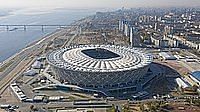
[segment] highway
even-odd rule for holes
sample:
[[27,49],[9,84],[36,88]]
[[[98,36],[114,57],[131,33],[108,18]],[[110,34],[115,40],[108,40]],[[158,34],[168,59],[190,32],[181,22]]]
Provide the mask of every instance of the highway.
[[70,39],[65,45],[65,47],[69,46],[74,39],[78,34],[74,34],[76,35],[73,35]]
[[[3,64],[5,64],[9,62],[10,61],[12,61],[11,65],[8,67],[1,73],[0,78],[0,96],[4,91],[10,84],[13,81],[27,68],[31,65],[31,62],[35,59],[30,57],[34,56],[33,57],[37,55],[41,54],[42,50],[43,50],[43,46],[54,38],[56,38],[63,34],[64,33],[66,33],[66,29],[62,29],[51,35],[49,35],[44,38],[40,41],[39,41],[31,46],[28,47],[23,49],[22,51],[18,53],[14,56],[13,55],[13,59],[9,59],[9,60],[4,62],[7,62]],[[70,42],[74,39],[69,39],[72,40],[68,42]],[[75,37],[74,35],[73,38]]]
[[[28,67],[30,67],[35,60],[34,56],[40,55],[43,50],[43,48],[49,41],[53,40],[58,37],[69,32],[65,30],[61,30],[51,35],[49,35],[39,41],[35,42],[34,44],[30,45],[22,50],[22,51],[18,53],[10,59],[5,61],[6,62],[2,64],[10,63],[8,62],[12,61],[11,65],[8,67],[1,73],[0,78],[0,95],[2,95],[12,82],[16,80]],[[64,102],[58,103],[58,102],[55,104],[51,104],[51,103],[47,105],[44,103],[40,103],[34,104],[35,106],[42,107],[48,106],[57,107],[73,107],[72,102]],[[17,103],[12,102],[14,103],[9,103],[12,104],[17,105],[21,107],[26,107],[26,108],[30,106],[30,103],[24,103],[15,102]],[[76,32],[65,44],[65,46],[69,46],[74,39],[78,34]],[[3,101],[5,101],[4,97],[0,98],[0,102]],[[46,75],[48,74],[43,74]]]
[[67,27],[78,26],[76,25],[70,25],[56,24],[48,24],[50,25],[46,24],[34,24],[36,25],[32,24],[0,24],[0,26],[24,26],[22,27],[27,26],[69,26]]
[[[15,76],[19,76],[20,75],[19,73],[23,71],[20,71],[20,69],[22,70],[24,67],[23,68],[24,64],[29,64],[27,63],[31,61],[31,60],[29,61],[25,59],[27,58],[26,57],[30,55],[31,52],[32,54],[32,50],[28,51],[30,52],[26,51],[28,52],[22,52],[24,53],[20,54],[21,55],[16,57],[18,58],[14,59],[17,61],[13,61],[11,65],[4,70],[0,77],[0,94],[2,94],[2,93],[10,83],[11,82],[17,77]],[[24,61],[28,61],[26,62]],[[24,62],[26,63],[23,63]]]

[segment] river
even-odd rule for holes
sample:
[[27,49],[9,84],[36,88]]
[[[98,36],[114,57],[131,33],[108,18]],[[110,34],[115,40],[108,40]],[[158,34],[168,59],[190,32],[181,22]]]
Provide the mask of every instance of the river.
[[[0,24],[28,24],[35,25],[44,24],[48,25],[57,24],[62,24],[67,25],[75,21],[90,15],[94,14],[98,10],[94,9],[72,9],[57,9],[46,11],[34,11],[28,10],[22,9],[24,10],[18,10],[14,11],[10,14],[0,17]],[[23,28],[9,27],[10,32],[9,30],[8,32],[5,27],[0,27],[0,63],[11,56],[18,52],[26,46],[32,42],[39,39],[48,34],[56,30],[56,27],[47,27],[42,31],[41,27],[27,27],[26,31],[23,30]]]

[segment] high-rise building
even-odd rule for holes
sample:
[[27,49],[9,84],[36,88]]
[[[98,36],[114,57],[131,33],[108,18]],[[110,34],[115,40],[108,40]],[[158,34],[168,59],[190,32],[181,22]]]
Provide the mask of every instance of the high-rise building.
[[154,28],[155,31],[157,31],[157,23],[155,23]]
[[134,28],[130,27],[130,42],[132,48],[133,46],[133,29]]
[[119,31],[121,31],[122,23],[122,22],[123,21],[119,20],[119,26],[118,24],[119,28],[118,27]]
[[157,21],[157,16],[154,16],[154,21]]
[[129,34],[131,47],[134,47],[134,39],[135,27],[130,27],[130,33]]
[[118,24],[119,28],[119,31],[122,31],[123,33],[124,29],[124,20],[119,20],[119,26]]
[[127,36],[128,36],[129,31],[129,27],[127,21],[124,26],[124,35]]

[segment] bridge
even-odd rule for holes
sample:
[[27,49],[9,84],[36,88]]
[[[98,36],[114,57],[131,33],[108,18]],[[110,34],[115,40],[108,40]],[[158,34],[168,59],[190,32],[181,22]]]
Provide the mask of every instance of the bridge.
[[70,27],[74,27],[72,26],[76,27],[74,26],[79,27],[81,26],[75,25],[69,25],[55,24],[50,25],[49,23],[49,25],[45,24],[37,25],[32,25],[26,24],[28,25],[22,24],[0,24],[0,27],[4,27],[8,30],[6,31],[9,31],[9,27],[23,27],[23,28],[26,32],[27,27],[41,27],[43,31],[44,29],[44,27],[57,27],[61,28]]

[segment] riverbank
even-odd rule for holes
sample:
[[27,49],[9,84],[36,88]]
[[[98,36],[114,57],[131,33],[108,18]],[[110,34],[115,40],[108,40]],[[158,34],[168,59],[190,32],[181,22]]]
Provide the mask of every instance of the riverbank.
[[[55,31],[48,33],[40,38],[35,40],[35,41],[32,42],[27,45],[22,49],[18,52],[13,55],[2,62],[0,64],[0,69],[3,68],[7,69],[6,68],[11,64],[12,60],[14,60],[14,58],[18,56],[23,52],[29,49],[34,47],[34,46],[38,45],[43,42],[50,37],[55,35],[61,32],[62,32],[62,30],[72,29],[70,28],[72,27],[66,27],[68,28],[56,29]],[[74,25],[72,26],[76,25],[78,26],[81,22],[82,21],[83,21],[89,17],[85,17],[84,19],[78,20],[74,22],[73,22],[69,25]],[[0,72],[2,72],[1,70]]]
[[[77,9],[68,9],[62,8],[64,9],[54,9],[53,11],[46,13],[40,14],[40,11],[32,13],[31,10],[26,11],[26,9],[23,9],[23,13],[22,11],[14,10],[13,11],[12,15],[5,16],[2,18],[0,18],[0,25],[9,24],[13,25],[11,24],[24,25],[22,24],[29,25],[39,25],[43,24],[48,25],[58,24],[65,25],[69,25],[72,23],[82,19],[91,15],[95,14],[96,10],[101,10],[99,9],[89,9],[85,10]],[[8,27],[11,29],[17,28],[17,30],[11,31],[6,31],[6,27],[2,26],[0,28],[0,36],[1,40],[0,47],[0,63],[11,57],[27,46],[41,38],[41,37],[46,36],[56,30],[56,27],[45,27],[44,31],[41,30],[41,27],[27,27],[27,31],[24,31],[22,27]],[[0,14],[2,11],[1,9]]]
[[37,39],[34,41],[30,43],[18,52],[13,55],[5,60],[1,62],[0,63],[0,68],[2,68],[3,66],[7,66],[5,64],[7,63],[11,60],[22,52],[26,49],[32,46],[34,46],[34,45],[39,43],[40,42],[41,42],[48,37],[61,30],[61,29],[57,30],[56,30],[50,33],[49,33],[38,39]]

